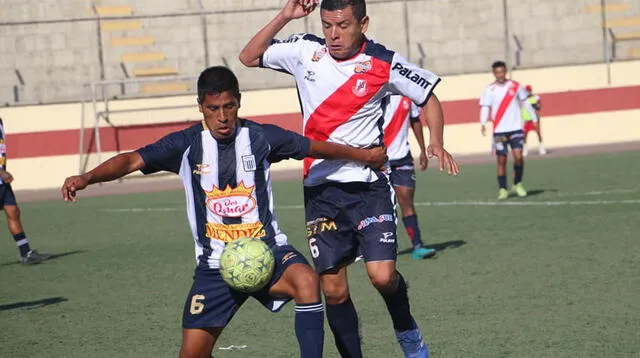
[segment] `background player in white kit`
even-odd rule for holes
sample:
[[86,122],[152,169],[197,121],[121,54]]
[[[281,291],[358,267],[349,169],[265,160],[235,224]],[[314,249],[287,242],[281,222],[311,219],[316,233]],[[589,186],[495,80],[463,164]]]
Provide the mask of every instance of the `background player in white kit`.
[[388,97],[388,103],[385,109],[385,119],[383,127],[384,133],[384,142],[390,162],[390,181],[393,186],[402,216],[402,221],[413,246],[412,258],[416,260],[431,257],[436,254],[436,250],[424,246],[414,206],[415,183],[416,181],[414,160],[411,152],[408,138],[410,126],[414,134],[420,148],[419,162],[421,170],[426,170],[428,162],[424,140],[422,124],[420,120],[421,109],[408,98],[398,95]]
[[513,167],[514,171],[514,190],[519,197],[527,197],[527,192],[522,182],[524,166],[523,150],[524,140],[523,126],[521,114],[522,107],[528,111],[533,121],[537,123],[538,119],[535,112],[527,100],[528,94],[518,82],[507,79],[507,69],[504,61],[497,61],[492,64],[493,73],[496,80],[484,89],[480,102],[481,109],[480,113],[481,131],[482,135],[486,135],[486,124],[490,118],[493,122],[493,130],[494,148],[497,159],[497,176],[499,189],[498,200],[508,199],[509,193],[507,188],[506,169],[508,146],[512,149],[514,163]]
[[[446,167],[450,174],[458,174],[457,164],[443,146],[443,115],[439,101],[431,92],[440,79],[434,74],[408,62],[403,57],[364,37],[369,23],[364,0],[323,0],[320,6],[324,39],[311,34],[294,35],[283,41],[274,40],[275,35],[290,21],[308,15],[315,7],[316,1],[288,0],[281,12],[255,35],[240,53],[240,61],[248,67],[264,67],[288,73],[295,77],[304,119],[304,135],[311,139],[348,144],[355,147],[365,148],[382,144],[382,106],[384,98],[392,94],[400,94],[425,107],[430,127],[430,144],[426,152],[439,158],[441,171]],[[357,314],[349,295],[346,267],[362,252],[370,281],[382,296],[392,319],[397,339],[407,357],[424,358],[429,354],[419,329],[410,312],[406,281],[396,269],[397,248],[395,216],[391,187],[384,173],[354,162],[330,160],[305,160],[304,167],[305,210],[310,248],[326,300],[327,317],[341,357],[362,357]],[[330,223],[335,225],[325,225],[325,231],[319,223]]]

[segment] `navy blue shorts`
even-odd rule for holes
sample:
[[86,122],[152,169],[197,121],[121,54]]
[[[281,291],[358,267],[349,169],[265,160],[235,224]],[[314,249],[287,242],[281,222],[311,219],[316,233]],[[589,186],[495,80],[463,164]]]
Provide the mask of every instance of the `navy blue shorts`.
[[15,196],[13,192],[10,184],[0,184],[0,203],[1,207],[3,207],[9,205],[13,205],[13,206],[17,205],[17,202]]
[[512,150],[522,150],[524,145],[524,133],[521,129],[516,131],[500,133],[493,133],[494,141],[494,147],[496,155],[500,155],[505,156],[508,154],[508,146],[510,146]]
[[390,179],[391,184],[395,187],[401,186],[402,187],[407,187],[415,190],[415,184],[416,180],[415,169],[413,158],[410,151],[407,156],[401,159],[397,160],[390,160],[390,166],[391,170]]
[[304,188],[307,236],[316,272],[321,273],[352,263],[357,257],[362,256],[366,262],[397,260],[396,219],[394,205],[394,193],[387,177],[383,177],[372,183],[355,182],[351,183],[327,183],[317,186]]
[[267,308],[273,312],[279,311],[283,305],[290,301],[292,297],[274,297],[269,295],[268,291],[281,277],[289,266],[296,263],[309,264],[302,254],[290,245],[278,246],[273,245],[271,249],[275,257],[275,269],[271,280],[262,290],[252,293],[245,293],[234,290],[225,283],[218,269],[196,269],[192,286],[186,300],[183,313],[183,321],[182,326],[186,329],[224,327],[228,324],[240,307],[249,297],[253,297]]

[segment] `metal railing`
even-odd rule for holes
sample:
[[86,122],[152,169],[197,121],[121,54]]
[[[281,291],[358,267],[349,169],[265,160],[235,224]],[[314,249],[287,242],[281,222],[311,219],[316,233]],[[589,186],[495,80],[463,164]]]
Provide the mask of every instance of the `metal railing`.
[[[518,27],[518,19],[513,16],[523,6],[520,2],[503,0],[453,0],[446,1],[424,0],[369,0],[368,4],[373,26],[378,26],[377,40],[400,52],[412,61],[427,67],[439,74],[458,74],[486,70],[487,63],[465,63],[455,67],[449,59],[455,58],[455,54],[442,54],[447,44],[472,39],[493,44],[494,50],[490,51],[481,46],[478,51],[485,58],[506,59],[513,67],[522,68],[550,65],[568,65],[579,63],[569,48],[566,58],[547,63],[538,63],[531,60],[533,51],[544,51],[531,46],[531,38]],[[68,36],[86,36],[89,46],[72,49],[84,58],[86,67],[92,69],[69,77],[78,84],[72,89],[55,87],[50,92],[33,94],[34,87],[41,85],[33,78],[46,77],[32,71],[44,66],[19,66],[22,76],[18,78],[12,74],[19,67],[9,68],[6,64],[12,62],[10,56],[14,56],[13,62],[17,63],[26,56],[18,49],[9,52],[0,47],[0,52],[10,60],[2,67],[8,71],[0,72],[0,83],[14,85],[19,89],[1,99],[0,103],[21,104],[58,102],[79,100],[83,96],[82,83],[121,79],[127,79],[129,72],[123,62],[109,60],[107,55],[112,54],[112,49],[106,49],[103,28],[106,21],[141,20],[150,26],[165,19],[187,19],[190,26],[198,26],[200,35],[190,41],[190,45],[195,51],[187,55],[170,53],[173,57],[180,55],[179,62],[185,66],[177,69],[179,74],[196,74],[203,68],[219,61],[231,66],[237,65],[233,51],[227,51],[228,58],[221,55],[219,48],[231,48],[239,50],[239,40],[232,38],[236,34],[230,33],[229,39],[221,37],[216,31],[219,19],[233,19],[235,24],[244,21],[256,29],[261,24],[249,24],[247,19],[253,14],[278,12],[279,7],[252,8],[239,10],[208,10],[202,0],[197,0],[197,9],[181,12],[101,17],[97,15],[66,19],[53,19],[26,21],[0,21],[0,29],[6,33],[27,34],[23,42],[60,31],[69,24],[84,24],[86,29],[94,29],[84,34],[73,34]],[[437,39],[436,32],[449,33],[463,30],[460,19],[440,19],[438,24],[425,24],[425,19],[431,15],[428,11],[439,11],[444,6],[450,6],[453,16],[460,10],[474,6],[481,7],[497,1],[501,1],[501,13],[494,12],[490,21],[494,33],[481,35],[470,31],[456,40]],[[606,0],[593,0],[588,3],[593,6],[600,4],[602,10],[592,16],[601,17],[602,39],[595,42],[587,57],[591,63],[626,59],[615,50],[623,42],[607,25]],[[247,87],[268,89],[272,86],[281,86],[281,82],[266,81],[258,82],[259,78],[249,78],[241,82]],[[318,19],[306,17],[301,26],[308,32],[319,32]],[[119,95],[140,96],[125,89],[125,85],[121,84]],[[549,18],[530,18],[530,24],[547,23]],[[50,82],[71,82],[67,77],[62,81],[51,76]],[[190,61],[190,56],[204,60],[198,62]],[[575,0],[556,0],[569,2],[575,6]],[[387,11],[390,7],[399,11],[394,13]],[[181,31],[186,29],[177,27],[171,31]],[[384,27],[395,31],[379,31]],[[34,53],[32,48],[26,55]],[[598,27],[596,20],[593,26]]]

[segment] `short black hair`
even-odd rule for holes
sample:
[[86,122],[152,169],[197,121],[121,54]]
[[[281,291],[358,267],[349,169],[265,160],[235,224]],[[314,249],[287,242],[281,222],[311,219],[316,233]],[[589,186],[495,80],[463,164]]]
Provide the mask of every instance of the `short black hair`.
[[321,9],[328,10],[328,11],[341,10],[348,6],[352,6],[353,15],[358,21],[362,21],[362,20],[366,15],[366,5],[365,0],[322,0]]
[[497,68],[502,67],[506,69],[506,63],[503,61],[495,61],[492,65],[492,69],[496,69]]
[[205,95],[210,94],[220,94],[227,91],[240,102],[240,95],[238,79],[232,71],[226,67],[222,66],[214,66],[206,69],[201,73],[198,79],[197,84],[198,99],[199,103],[203,103]]

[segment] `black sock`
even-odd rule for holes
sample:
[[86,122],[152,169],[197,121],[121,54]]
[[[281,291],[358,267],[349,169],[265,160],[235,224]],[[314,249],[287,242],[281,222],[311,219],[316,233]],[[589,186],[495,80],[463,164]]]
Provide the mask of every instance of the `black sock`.
[[504,175],[496,177],[498,178],[499,189],[507,189],[507,183],[506,176]]
[[326,310],[328,322],[334,336],[336,346],[342,358],[362,358],[362,353],[361,346],[358,323],[358,316],[352,301],[349,297],[345,302],[335,305],[326,304]]
[[396,291],[392,293],[382,293],[382,296],[385,301],[388,310],[391,316],[394,328],[397,331],[407,331],[415,328],[415,324],[411,315],[406,283],[402,275],[397,270],[398,279],[398,283]]
[[19,249],[21,257],[26,257],[30,250],[30,247],[25,234],[26,233],[22,232],[15,235],[13,235],[13,237]]
[[424,245],[421,239],[421,234],[416,214],[402,218],[403,222],[405,228],[412,243],[413,248],[419,247],[423,247]]
[[518,165],[514,164],[513,166],[514,172],[514,184],[517,184],[521,182],[522,181],[524,166],[524,164]]
[[295,311],[295,329],[300,348],[301,358],[322,358],[324,341],[324,311],[322,301],[309,304],[296,304]]

